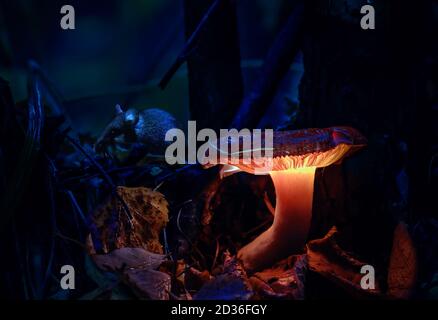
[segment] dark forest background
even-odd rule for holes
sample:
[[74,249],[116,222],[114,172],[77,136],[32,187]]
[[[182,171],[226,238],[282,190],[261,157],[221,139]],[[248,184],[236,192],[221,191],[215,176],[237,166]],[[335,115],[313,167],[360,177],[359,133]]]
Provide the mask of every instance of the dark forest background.
[[[424,0],[409,4],[398,1],[370,1],[376,8],[376,30],[361,30],[359,8],[368,1],[354,0],[253,0],[223,1],[195,45],[184,58],[184,62],[163,89],[159,87],[160,81],[178,57],[203,16],[215,0],[193,0],[69,1],[76,11],[76,30],[64,31],[59,28],[61,1],[1,0],[0,5],[0,76],[8,82],[16,105],[24,104],[28,95],[29,61],[36,61],[57,89],[73,128],[79,134],[95,138],[112,117],[115,104],[139,108],[158,107],[173,113],[182,124],[189,119],[197,120],[201,127],[272,127],[278,129],[292,129],[346,125],[359,129],[369,140],[368,150],[342,165],[317,171],[312,238],[323,236],[334,223],[345,227],[351,249],[371,261],[384,265],[395,224],[401,220],[409,223],[420,244],[420,254],[428,257],[423,272],[423,279],[431,279],[438,264],[438,259],[429,256],[430,249],[438,248],[438,240],[420,238],[425,230],[438,230],[429,222],[438,215],[438,43],[438,1]],[[3,275],[11,275],[1,295],[11,292],[14,297],[30,296],[14,285],[21,280],[14,272],[16,248],[10,246],[2,253],[12,264],[3,267]],[[35,265],[33,278],[44,277],[44,263],[33,261]],[[23,218],[24,230],[30,228],[31,221],[44,221],[34,213],[31,218]],[[47,297],[47,288],[35,294],[34,298]],[[7,141],[10,130],[3,127],[3,139]],[[11,240],[10,233],[2,233],[5,243]],[[44,232],[42,227],[34,236]]]

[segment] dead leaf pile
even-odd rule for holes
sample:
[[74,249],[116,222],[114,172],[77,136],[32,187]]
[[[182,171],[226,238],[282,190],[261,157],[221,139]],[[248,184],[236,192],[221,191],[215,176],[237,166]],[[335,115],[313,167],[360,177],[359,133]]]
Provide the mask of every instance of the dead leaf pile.
[[401,223],[395,228],[388,275],[388,295],[390,298],[401,299],[409,299],[413,293],[417,280],[418,267],[416,250],[413,244],[413,242],[407,228],[406,224]]
[[204,284],[193,298],[196,300],[249,300],[253,295],[253,291],[245,271],[239,262],[236,257],[232,257],[229,253],[225,252],[224,269],[222,273],[218,275],[213,279]]
[[355,297],[362,298],[374,296],[378,296],[381,294],[378,281],[375,281],[375,289],[363,290],[360,284],[362,278],[361,269],[366,263],[357,259],[352,255],[344,251],[336,242],[337,228],[333,227],[324,238],[310,241],[307,245],[307,250],[309,269],[314,272],[320,274],[345,290]]
[[124,200],[132,216],[132,228],[127,215],[120,201],[116,196],[112,195],[101,205],[96,210],[92,215],[93,227],[94,232],[92,233],[88,246],[91,254],[96,253],[107,253],[115,249],[127,247],[143,248],[151,252],[159,253],[163,253],[163,249],[159,239],[160,232],[166,225],[168,221],[168,203],[163,194],[144,187],[135,188],[117,187],[116,194]]
[[118,273],[122,282],[129,286],[138,297],[141,298],[156,300],[168,300],[171,287],[171,279],[168,274],[156,270],[165,260],[167,256],[149,252],[141,248],[121,248],[113,251],[107,254],[95,255],[90,256],[98,268],[104,271]]
[[406,224],[400,222],[394,231],[392,248],[388,270],[387,283],[387,290],[383,293],[376,273],[375,289],[370,289],[364,290],[361,286],[361,280],[364,275],[361,271],[362,266],[367,265],[368,263],[358,260],[352,255],[340,248],[336,241],[337,230],[334,226],[325,237],[321,239],[310,241],[307,245],[307,251],[309,262],[309,269],[321,275],[350,293],[353,297],[362,298],[407,299],[411,297],[414,291],[417,280],[418,266],[416,250],[411,237],[408,231]]
[[303,300],[305,297],[305,276],[307,269],[307,255],[296,255],[288,258],[277,263],[272,267],[256,273],[249,278],[250,282],[256,293],[255,299],[278,299]]
[[[418,271],[416,251],[406,225],[400,223],[395,230],[386,286],[388,291],[382,292],[382,279],[376,270],[375,288],[364,290],[361,285],[364,276],[361,272],[362,267],[368,264],[342,249],[337,242],[338,230],[334,226],[324,238],[310,241],[307,245],[307,253],[302,255],[293,255],[262,271],[252,274],[249,278],[241,263],[226,250],[222,262],[216,265],[215,271],[197,269],[183,259],[172,261],[162,254],[163,250],[159,239],[160,233],[168,222],[168,202],[161,193],[145,188],[135,188],[117,187],[117,196],[110,196],[92,215],[93,231],[87,239],[87,249],[94,263],[100,270],[113,274],[138,297],[143,299],[164,300],[174,299],[219,300],[277,299],[305,300],[305,290],[306,274],[308,270],[324,277],[356,298],[373,298],[406,299],[411,297],[416,284]],[[124,200],[132,216],[131,222],[123,208],[118,197]]]

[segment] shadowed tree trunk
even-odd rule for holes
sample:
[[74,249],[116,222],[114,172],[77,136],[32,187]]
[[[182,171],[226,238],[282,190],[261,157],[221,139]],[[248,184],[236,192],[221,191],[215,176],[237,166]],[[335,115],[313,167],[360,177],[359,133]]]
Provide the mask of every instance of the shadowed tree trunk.
[[[422,67],[426,57],[420,35],[426,34],[423,24],[427,0],[416,6],[408,6],[397,1],[373,2],[376,14],[376,30],[362,30],[360,26],[360,8],[366,1],[344,0],[316,0],[307,21],[303,50],[305,73],[300,85],[300,108],[299,127],[322,127],[346,125],[359,129],[369,140],[368,148],[351,159],[347,159],[341,167],[333,166],[317,171],[315,189],[313,237],[321,237],[334,224],[343,228],[344,234],[349,234],[347,243],[349,248],[372,261],[388,253],[390,247],[392,226],[399,220],[409,219],[407,201],[411,203],[411,216],[421,214],[415,204],[424,203],[425,185],[427,155],[430,144],[424,101],[425,89]],[[403,192],[408,185],[411,192],[410,200]],[[402,180],[409,175],[409,183]]]
[[304,21],[304,3],[301,1],[296,1],[294,8],[287,21],[277,36],[266,57],[263,68],[254,86],[245,98],[232,122],[232,127],[239,128],[253,128],[257,126],[269,107],[277,91],[279,85],[288,71],[302,44],[302,40]]
[[[190,105],[191,119],[197,121],[198,128],[211,128],[215,130],[228,127],[242,99],[243,91],[243,84],[240,66],[240,52],[238,36],[236,10],[234,0],[219,0],[218,8],[211,15],[193,51],[189,53],[188,64]],[[186,35],[188,40],[207,11],[215,1],[211,0],[184,0]]]

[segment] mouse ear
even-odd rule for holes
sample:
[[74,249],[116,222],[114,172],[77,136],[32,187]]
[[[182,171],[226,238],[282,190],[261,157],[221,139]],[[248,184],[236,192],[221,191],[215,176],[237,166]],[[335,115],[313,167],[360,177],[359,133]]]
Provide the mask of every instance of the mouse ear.
[[138,111],[134,109],[128,109],[124,114],[125,121],[128,123],[135,124],[137,123],[138,119]]
[[115,107],[116,116],[117,115],[123,113],[123,110],[120,104],[117,104]]

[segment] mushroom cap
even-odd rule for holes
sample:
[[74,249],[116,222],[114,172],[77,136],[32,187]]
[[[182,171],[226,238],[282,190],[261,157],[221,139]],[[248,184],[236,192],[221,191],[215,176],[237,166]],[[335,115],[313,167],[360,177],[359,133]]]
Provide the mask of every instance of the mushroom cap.
[[[288,131],[277,131],[273,132],[273,136],[272,153],[267,155],[259,149],[254,148],[254,141],[251,140],[251,147],[245,149],[244,144],[245,136],[239,136],[225,137],[212,142],[211,146],[218,149],[218,155],[216,159],[209,159],[205,167],[210,167],[219,164],[228,165],[232,165],[243,171],[250,173],[264,174],[268,174],[269,172],[310,167],[318,168],[341,162],[345,157],[353,153],[367,144],[366,138],[359,132],[355,129],[350,127],[332,127],[322,129],[316,128]],[[266,132],[262,132],[261,137],[261,145],[263,150]],[[239,151],[232,153],[228,152],[233,147]]]

